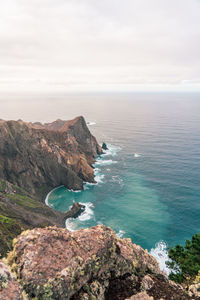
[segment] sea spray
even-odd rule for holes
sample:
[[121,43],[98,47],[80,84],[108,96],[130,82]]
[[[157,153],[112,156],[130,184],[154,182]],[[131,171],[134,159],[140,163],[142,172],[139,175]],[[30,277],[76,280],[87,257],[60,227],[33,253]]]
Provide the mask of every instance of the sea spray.
[[125,233],[125,231],[121,230],[120,229],[118,233],[116,233],[117,237],[122,238]]
[[[77,230],[80,225],[81,228],[81,223],[85,221],[87,221],[94,217],[94,211],[92,210],[94,207],[92,203],[91,202],[85,203],[80,202],[80,204],[85,206],[85,210],[76,218],[70,218],[65,221],[65,225],[66,227],[69,231],[73,231]],[[70,207],[69,208],[70,210]]]
[[161,270],[162,271],[169,275],[171,271],[169,267],[166,264],[167,261],[169,261],[168,253],[167,249],[167,245],[164,241],[160,241],[154,246],[156,247],[151,249],[150,253],[157,261]]

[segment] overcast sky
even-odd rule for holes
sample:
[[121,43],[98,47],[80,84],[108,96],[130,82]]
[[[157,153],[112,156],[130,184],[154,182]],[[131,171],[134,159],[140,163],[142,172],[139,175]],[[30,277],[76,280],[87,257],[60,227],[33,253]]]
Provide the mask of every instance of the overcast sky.
[[0,2],[0,92],[13,91],[103,91],[159,90],[200,91],[200,0],[6,0]]

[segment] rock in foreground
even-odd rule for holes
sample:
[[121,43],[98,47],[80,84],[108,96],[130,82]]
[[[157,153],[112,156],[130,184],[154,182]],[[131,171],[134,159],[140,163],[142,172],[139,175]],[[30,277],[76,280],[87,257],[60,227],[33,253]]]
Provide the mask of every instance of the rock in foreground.
[[0,261],[0,299],[3,300],[11,300],[9,299],[16,300],[22,300],[22,290],[19,284],[12,273],[10,271],[8,267],[4,262]]
[[134,298],[133,295],[141,296],[145,291],[145,295],[151,299],[191,299],[179,286],[169,281],[161,272],[155,259],[139,246],[132,244],[130,239],[119,239],[111,229],[101,225],[92,228],[77,231],[72,233],[64,229],[53,227],[49,227],[42,229],[34,229],[23,233],[14,241],[14,249],[9,255],[8,262],[13,272],[15,272],[22,287],[28,295],[30,299],[35,298],[39,299],[80,300],[119,300],[126,299],[133,297],[132,299],[142,299],[140,298]]

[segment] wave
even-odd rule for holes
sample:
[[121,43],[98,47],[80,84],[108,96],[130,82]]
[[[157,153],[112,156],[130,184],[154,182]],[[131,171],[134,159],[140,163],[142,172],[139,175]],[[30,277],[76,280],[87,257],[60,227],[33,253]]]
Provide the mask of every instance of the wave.
[[94,122],[87,122],[87,125],[90,126],[96,125],[96,123]]
[[82,192],[82,190],[78,190],[68,189],[66,187],[67,191],[71,192],[76,193]]
[[150,252],[150,253],[157,261],[161,270],[162,271],[169,275],[171,271],[169,267],[166,264],[166,262],[170,260],[168,256],[167,245],[164,241],[159,241],[155,246],[155,248],[152,248]]
[[124,186],[123,179],[118,175],[113,175],[112,178],[112,182],[115,182],[122,186],[123,184]]
[[121,149],[121,147],[110,144],[107,144],[108,150],[104,150],[104,152],[103,156],[115,156],[117,155],[117,151],[118,153]]
[[121,230],[120,229],[118,233],[116,233],[117,237],[122,238],[125,233],[125,231]]
[[117,162],[118,161],[114,161],[110,159],[109,160],[97,159],[97,160],[94,165],[94,166],[98,165],[96,166],[103,166],[107,165],[116,164]]
[[85,203],[79,202],[80,204],[85,206],[85,209],[78,218],[70,218],[65,221],[65,227],[70,231],[75,231],[79,229],[80,222],[88,221],[89,220],[94,217],[94,211],[92,210],[94,207],[94,206],[91,202]]
[[65,221],[65,225],[66,229],[72,232],[76,230],[76,225],[73,221],[75,220],[72,218],[70,218]]
[[141,156],[141,154],[135,153],[134,152],[134,157],[137,158]]
[[78,220],[83,221],[89,220],[94,216],[94,212],[93,212],[92,208],[94,208],[93,202],[92,204],[91,202],[85,203],[81,203],[80,201],[80,204],[85,206],[85,209],[78,218]]
[[99,168],[95,168],[94,172],[95,178],[95,182],[96,180],[97,184],[100,183],[104,182],[101,180],[103,179],[105,175],[101,173]]
[[51,194],[52,193],[56,190],[63,186],[63,185],[60,186],[55,188],[50,191],[46,196],[45,201],[44,201],[47,206],[52,207],[52,205],[50,205],[48,201],[49,201],[49,198]]

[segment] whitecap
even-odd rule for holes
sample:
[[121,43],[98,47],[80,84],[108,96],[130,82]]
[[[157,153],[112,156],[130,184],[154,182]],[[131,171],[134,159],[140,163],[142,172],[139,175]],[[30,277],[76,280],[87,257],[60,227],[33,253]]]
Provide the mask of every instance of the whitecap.
[[[93,204],[91,202],[85,203],[79,202],[80,204],[85,206],[85,210],[76,218],[70,218],[66,219],[65,224],[66,229],[73,232],[79,229],[80,222],[88,221],[89,220],[94,217],[94,213],[92,209],[93,208],[94,208]],[[70,209],[71,205],[69,208]]]
[[171,271],[169,267],[166,264],[166,262],[170,260],[168,256],[167,245],[164,241],[159,241],[155,246],[155,248],[152,248],[150,252],[150,253],[157,261],[161,270],[162,271],[169,275]]
[[123,179],[118,175],[113,175],[112,178],[112,182],[115,182],[119,184],[119,185],[123,185]]
[[83,191],[81,190],[76,190],[70,189],[66,189],[66,191],[73,192],[74,193],[78,193]]
[[135,153],[134,152],[134,157],[137,158],[141,156],[141,154]]
[[94,165],[94,166],[98,165],[96,166],[103,166],[107,165],[116,164],[117,162],[118,161],[114,161],[110,159],[110,160],[97,159],[97,160]]
[[112,145],[111,144],[107,144],[108,149],[107,150],[103,150],[104,152],[103,156],[116,156],[118,151],[122,150],[121,149],[121,147]]
[[87,125],[90,126],[96,125],[96,123],[94,122],[87,122]]
[[52,207],[52,205],[50,205],[48,201],[49,201],[49,198],[51,194],[52,193],[56,190],[60,188],[61,187],[63,187],[63,185],[60,186],[55,188],[50,191],[47,195],[45,199],[45,201],[44,201],[47,206]]
[[72,232],[74,232],[76,229],[76,225],[73,221],[75,220],[72,218],[68,218],[67,220],[66,218],[65,225],[66,229],[67,229]]
[[92,208],[94,208],[94,206],[91,202],[85,203],[78,202],[80,203],[80,204],[85,206],[85,209],[78,218],[79,221],[85,221],[89,220],[94,216],[94,212],[93,212]]
[[97,183],[98,185],[98,183],[102,183],[104,181],[102,181],[105,175],[101,173],[99,168],[95,168],[94,172],[95,178],[94,178]]
[[117,237],[122,238],[125,233],[125,231],[121,230],[120,229],[118,233],[116,233]]

